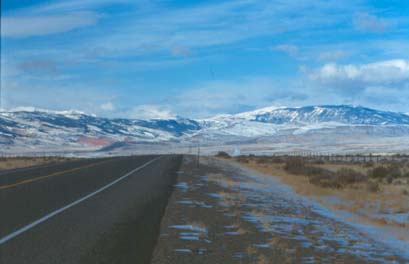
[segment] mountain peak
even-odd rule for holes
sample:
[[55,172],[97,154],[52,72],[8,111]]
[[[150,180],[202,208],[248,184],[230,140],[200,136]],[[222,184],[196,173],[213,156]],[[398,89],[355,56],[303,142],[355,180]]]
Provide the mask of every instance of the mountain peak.
[[258,109],[254,110],[240,113],[235,115],[237,117],[243,118],[246,119],[253,119],[251,118],[255,116],[253,115],[258,115],[268,113],[274,111],[278,109],[283,109],[287,107],[280,106],[282,107],[274,106],[267,106],[269,107],[265,107]]

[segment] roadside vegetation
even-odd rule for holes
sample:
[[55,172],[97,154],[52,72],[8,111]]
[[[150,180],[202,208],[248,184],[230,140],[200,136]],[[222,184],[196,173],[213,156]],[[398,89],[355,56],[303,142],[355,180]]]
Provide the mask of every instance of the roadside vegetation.
[[226,152],[222,151],[219,152],[216,154],[216,157],[222,158],[226,158],[228,159],[232,157]]
[[59,157],[0,157],[0,171],[3,170],[22,168],[35,166],[47,164],[61,162],[73,159],[71,158]]
[[[259,156],[251,155],[232,157],[225,155],[218,156],[222,158],[235,161],[247,167],[276,177],[285,184],[289,185],[298,193],[309,197],[335,209],[348,210],[367,217],[379,224],[395,224],[405,228],[409,227],[409,157],[387,158],[366,158],[350,156],[346,158],[338,157],[337,160],[321,156],[308,157],[302,156]],[[402,221],[396,221],[389,216],[393,214],[407,214],[407,219]],[[384,217],[385,214],[389,217]]]
[[[365,162],[329,162],[319,159],[303,157],[281,156],[262,156],[248,155],[235,157],[233,159],[241,163],[254,163],[262,165],[271,165],[278,166],[287,173],[294,175],[304,176],[308,178],[310,183],[322,187],[328,188],[343,189],[349,187],[359,189],[366,186],[369,191],[376,192],[380,190],[380,185],[385,184],[392,184],[399,185],[407,183],[409,188],[409,159],[397,162],[387,160],[376,163],[371,161]],[[230,155],[225,152],[219,152],[216,156],[220,158],[231,159]]]
[[351,186],[356,187],[360,187],[361,184],[366,184],[368,190],[374,192],[379,191],[379,186],[378,182],[370,180],[372,173],[371,171],[364,173],[353,168],[347,167],[342,167],[334,171],[329,169],[323,168],[323,166],[318,167],[313,164],[308,164],[304,159],[300,158],[290,158],[285,162],[284,166],[284,170],[292,174],[299,175],[304,175],[308,177],[310,183],[323,187],[330,188],[335,188],[340,189],[345,188]]

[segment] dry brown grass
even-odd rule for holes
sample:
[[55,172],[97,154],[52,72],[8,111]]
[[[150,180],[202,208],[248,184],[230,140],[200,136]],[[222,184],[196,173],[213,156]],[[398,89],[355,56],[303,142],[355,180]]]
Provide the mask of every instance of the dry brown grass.
[[243,235],[249,233],[249,231],[241,227],[239,227],[236,232],[240,235]]
[[245,249],[247,250],[245,251],[247,255],[252,256],[257,254],[258,252],[255,247],[251,246],[249,246]]
[[6,170],[13,169],[22,168],[53,163],[65,161],[69,160],[69,158],[57,157],[17,157],[15,158],[0,158],[0,170]]
[[[341,188],[329,188],[325,186],[313,184],[308,176],[302,174],[300,170],[296,173],[291,173],[285,169],[285,162],[265,162],[261,164],[256,161],[257,157],[246,157],[246,162],[242,164],[246,167],[260,172],[264,174],[274,176],[284,183],[290,186],[299,194],[307,196],[331,208],[351,211],[363,218],[365,222],[377,225],[386,225],[398,228],[408,228],[407,224],[398,223],[377,218],[370,217],[371,213],[381,213],[385,212],[394,213],[409,212],[409,195],[404,191],[409,189],[409,179],[405,176],[409,169],[408,164],[394,164],[395,168],[398,166],[402,176],[389,183],[385,180],[381,180],[369,177],[364,181],[353,182],[353,184],[346,184]],[[313,166],[334,172],[335,173],[341,170],[351,169],[361,174],[366,174],[380,165],[372,164],[369,166],[364,163],[358,164],[353,163],[349,164],[332,164],[327,162],[323,164],[314,164]],[[327,200],[326,197],[338,197],[341,202],[339,203]],[[381,165],[387,167],[393,166],[388,164]],[[251,213],[258,214],[257,210]]]
[[264,255],[260,255],[259,257],[258,255],[258,259],[257,264],[266,264],[271,263],[269,259]]

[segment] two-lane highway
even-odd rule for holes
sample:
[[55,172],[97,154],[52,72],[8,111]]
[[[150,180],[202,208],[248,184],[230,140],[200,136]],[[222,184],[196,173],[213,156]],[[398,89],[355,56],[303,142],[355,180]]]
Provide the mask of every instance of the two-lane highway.
[[181,156],[137,156],[106,159],[82,160],[12,172],[0,175],[0,263],[148,263],[158,233],[160,221],[180,165]]

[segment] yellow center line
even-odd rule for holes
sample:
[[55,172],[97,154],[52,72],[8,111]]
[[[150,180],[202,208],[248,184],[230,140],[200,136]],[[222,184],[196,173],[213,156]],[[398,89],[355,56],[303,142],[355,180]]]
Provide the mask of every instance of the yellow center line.
[[52,177],[59,176],[66,173],[73,172],[83,169],[93,167],[113,160],[111,159],[108,160],[99,162],[86,165],[67,170],[63,171],[56,172],[48,175],[36,177],[31,179],[23,180],[19,182],[11,184],[0,186],[0,190],[2,190],[16,187],[21,185],[30,183],[48,178]]

